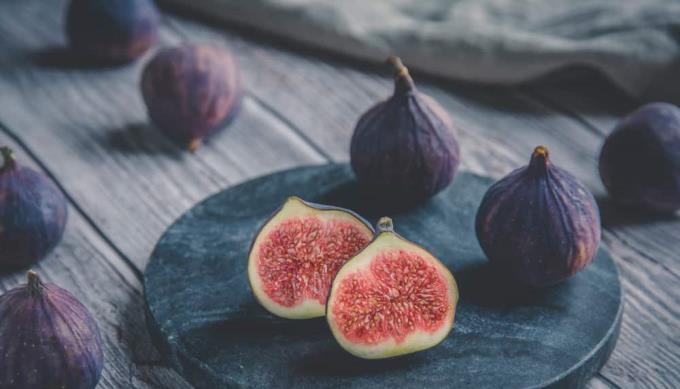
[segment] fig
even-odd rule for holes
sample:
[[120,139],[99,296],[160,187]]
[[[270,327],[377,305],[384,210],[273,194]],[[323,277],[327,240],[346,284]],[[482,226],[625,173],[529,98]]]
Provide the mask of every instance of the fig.
[[453,275],[441,262],[425,249],[396,234],[391,218],[384,217],[378,222],[376,235],[369,245],[341,267],[333,282],[327,306],[327,320],[334,336],[342,348],[359,358],[374,359],[391,357],[423,350],[435,346],[445,339],[452,328],[458,299],[458,289]]
[[571,174],[550,162],[548,148],[539,145],[533,152],[529,165],[515,170],[491,186],[483,197],[476,216],[476,233],[482,249],[493,265],[516,281],[534,287],[548,286],[564,280],[586,267],[592,260],[598,249],[601,233],[599,209],[591,192]]
[[599,163],[600,176],[611,197],[620,204],[627,206],[635,206],[655,212],[673,212],[680,209],[680,108],[668,103],[650,103],[633,112],[620,121],[606,140],[600,154]]
[[99,330],[89,311],[69,292],[53,284],[42,282],[36,273],[28,271],[28,283],[15,288],[0,296],[0,377],[0,387],[4,389],[49,389],[53,388],[86,389],[93,389],[99,380],[103,365],[103,355]]
[[201,144],[203,139],[225,126],[235,115],[242,100],[241,78],[239,70],[231,54],[224,49],[203,45],[187,45],[161,50],[146,66],[142,74],[141,87],[142,93],[149,115],[155,124],[168,135],[178,141],[186,144],[191,151],[195,151]]
[[66,32],[71,49],[76,53],[97,62],[116,64],[132,61],[140,56],[155,43],[161,15],[152,0],[70,0],[66,15]]
[[397,57],[391,57],[387,60],[395,67],[393,95],[385,101],[378,103],[361,116],[356,125],[351,141],[350,151],[352,167],[364,192],[373,196],[384,204],[395,209],[412,207],[424,201],[442,190],[451,183],[459,166],[460,152],[457,131],[449,115],[434,99],[418,91],[407,69]]
[[345,209],[306,202],[297,197],[290,197],[286,201],[261,228],[252,243],[248,259],[248,275],[250,284],[255,296],[262,306],[274,315],[292,319],[303,319],[324,316],[326,301],[332,280],[339,268],[370,241],[373,235],[373,230],[370,224],[353,212]]
[[3,159],[3,164],[0,168],[0,269],[11,269],[25,267],[45,257],[59,242],[63,234],[67,218],[67,203],[61,192],[46,176],[29,168],[20,166],[16,161],[12,150],[7,147],[0,147],[0,154]]

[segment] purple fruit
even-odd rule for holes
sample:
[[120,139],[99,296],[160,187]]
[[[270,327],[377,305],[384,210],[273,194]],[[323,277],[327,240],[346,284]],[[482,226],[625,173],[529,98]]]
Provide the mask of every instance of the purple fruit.
[[86,308],[69,292],[53,284],[41,282],[36,273],[28,271],[28,283],[15,288],[0,296],[0,379],[0,387],[4,389],[50,389],[54,388],[85,389],[94,388],[99,380],[103,365],[103,356],[100,335],[97,325]]
[[460,151],[456,132],[451,119],[444,109],[432,98],[418,91],[407,69],[397,57],[391,57],[388,61],[395,66],[395,86],[393,95],[386,100],[375,105],[360,118],[356,126],[351,142],[351,164],[361,186],[366,192],[377,197],[383,202],[391,202],[398,207],[407,207],[421,203],[445,188],[451,183],[459,165]]
[[192,152],[199,147],[203,139],[219,130],[233,118],[239,107],[242,97],[242,84],[239,69],[231,54],[227,50],[203,45],[187,45],[162,50],[148,63],[143,72],[141,83],[142,94],[150,116],[154,123],[169,136],[187,145]]
[[67,204],[60,190],[44,175],[28,168],[19,166],[15,160],[12,150],[7,147],[0,147],[0,154],[3,159],[3,164],[0,168],[0,269],[4,269],[25,267],[41,259],[52,250],[61,239],[67,219]]
[[119,63],[128,62],[138,57],[153,45],[157,37],[157,32],[161,16],[152,0],[72,0],[68,7],[66,15],[66,31],[71,48],[77,53],[97,61],[112,63]]
[[630,114],[619,123],[608,137],[602,149],[599,161],[600,176],[611,197],[622,205],[636,206],[658,212],[671,212],[680,209],[680,108],[668,103],[650,103]]
[[552,163],[548,157],[548,150],[542,146],[537,146],[528,166],[517,169],[491,186],[483,198],[476,217],[476,233],[481,246],[491,263],[516,280],[531,286],[544,286],[557,283],[575,274],[590,263],[597,251],[601,235],[599,209],[590,191],[572,175]]

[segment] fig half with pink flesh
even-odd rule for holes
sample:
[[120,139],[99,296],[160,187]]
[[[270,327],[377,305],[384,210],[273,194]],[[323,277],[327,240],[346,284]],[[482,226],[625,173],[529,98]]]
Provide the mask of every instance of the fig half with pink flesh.
[[354,213],[342,208],[310,203],[291,196],[283,205],[263,226],[254,239],[248,258],[248,276],[251,287],[259,303],[272,314],[289,319],[303,319],[325,316],[325,306],[332,281],[341,266],[367,245],[373,237],[373,230],[370,224]]
[[445,339],[452,328],[458,299],[458,289],[453,275],[439,260],[426,250],[395,233],[391,219],[383,218],[378,223],[377,234],[370,244],[342,267],[333,282],[327,306],[327,320],[335,338],[344,349],[355,356],[368,359],[386,358],[416,352],[435,346]]

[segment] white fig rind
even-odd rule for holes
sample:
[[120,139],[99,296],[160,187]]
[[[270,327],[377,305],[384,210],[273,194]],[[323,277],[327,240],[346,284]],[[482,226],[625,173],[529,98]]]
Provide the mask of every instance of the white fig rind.
[[300,304],[290,307],[283,306],[270,298],[264,291],[262,280],[257,271],[257,263],[258,249],[262,240],[266,238],[272,230],[282,222],[292,217],[314,216],[322,221],[335,220],[344,220],[349,221],[364,229],[368,236],[373,236],[373,231],[368,223],[352,212],[339,208],[308,203],[297,197],[289,197],[279,210],[268,220],[260,230],[251,246],[248,258],[248,277],[251,288],[257,300],[266,310],[279,317],[291,319],[306,319],[325,316],[325,306],[315,299],[305,299]]
[[[459,298],[457,284],[451,272],[437,259],[433,255],[423,248],[390,231],[384,231],[379,233],[369,245],[343,266],[337,274],[333,283],[327,304],[327,320],[334,337],[345,350],[358,357],[366,359],[374,359],[387,358],[419,351],[432,347],[443,341],[452,329],[455,315],[455,309]],[[393,249],[405,250],[417,254],[433,265],[444,278],[448,287],[448,300],[450,307],[446,318],[440,329],[432,333],[425,331],[417,330],[398,343],[393,338],[371,345],[357,343],[346,339],[337,325],[337,321],[333,313],[332,307],[341,280],[353,273],[367,271],[373,259],[381,252]]]

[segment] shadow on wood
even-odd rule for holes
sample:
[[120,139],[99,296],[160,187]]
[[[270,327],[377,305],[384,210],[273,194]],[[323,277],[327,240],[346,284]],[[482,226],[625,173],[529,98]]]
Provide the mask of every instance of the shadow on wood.
[[109,130],[106,134],[104,141],[106,147],[123,154],[158,154],[165,155],[177,160],[181,159],[183,154],[186,153],[181,147],[178,142],[174,142],[166,137],[155,127],[146,123],[134,123],[122,128]]
[[680,214],[676,213],[659,213],[630,206],[624,206],[617,203],[611,198],[602,196],[596,199],[600,210],[602,225],[608,228],[636,225],[644,225],[657,222],[676,222],[680,221]]
[[121,62],[115,63],[99,60],[78,54],[74,52],[67,47],[53,46],[33,53],[32,58],[34,63],[39,67],[51,68],[64,70],[69,69],[107,69],[118,68],[122,66],[126,66],[128,62]]

